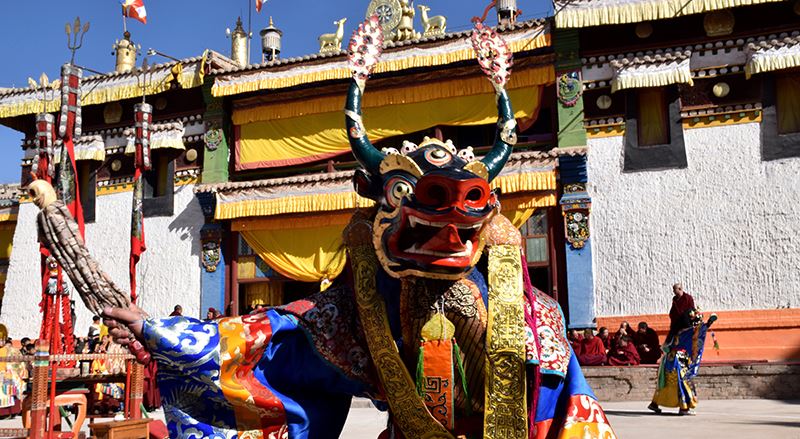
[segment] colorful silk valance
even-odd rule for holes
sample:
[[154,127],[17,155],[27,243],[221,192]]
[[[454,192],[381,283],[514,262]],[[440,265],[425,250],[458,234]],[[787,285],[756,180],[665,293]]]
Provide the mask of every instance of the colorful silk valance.
[[[234,110],[233,121],[236,126],[236,170],[296,165],[329,158],[349,151],[349,144],[346,136],[341,108],[345,96],[328,96],[323,98]],[[428,83],[415,86],[377,90],[365,93],[364,118],[368,136],[373,141],[423,130],[437,125],[466,126],[493,123],[497,118],[494,94],[490,83],[483,77]],[[542,66],[515,72],[508,87],[517,118],[526,118],[536,114],[540,105],[542,86],[554,81],[553,66]]]

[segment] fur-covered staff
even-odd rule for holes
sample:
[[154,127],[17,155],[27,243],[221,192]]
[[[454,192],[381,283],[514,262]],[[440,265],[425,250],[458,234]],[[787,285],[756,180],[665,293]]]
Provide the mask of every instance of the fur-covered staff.
[[27,187],[35,205],[41,209],[37,219],[37,224],[39,240],[50,252],[73,282],[74,286],[87,308],[97,315],[101,314],[105,306],[127,308],[130,302],[127,294],[116,286],[106,273],[102,272],[97,262],[89,253],[75,221],[63,201],[57,200],[55,191],[50,184],[43,180],[36,180]]

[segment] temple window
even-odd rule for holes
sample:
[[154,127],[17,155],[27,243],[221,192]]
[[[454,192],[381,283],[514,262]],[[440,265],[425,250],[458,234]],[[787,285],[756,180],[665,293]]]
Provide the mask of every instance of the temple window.
[[768,75],[762,75],[762,94],[761,151],[763,160],[773,160],[791,157],[800,157],[800,70],[791,70]]
[[776,84],[776,105],[778,133],[783,134],[796,133],[800,132],[800,73],[777,75],[775,80]]
[[91,223],[95,222],[95,208],[97,181],[97,173],[96,162],[92,160],[78,160],[76,163],[76,168],[79,191],[80,202],[82,207],[84,220],[85,223]]
[[681,112],[681,102],[677,85],[662,87],[637,88],[626,91],[625,153],[624,170],[629,172],[634,171],[682,168],[687,167]]
[[547,265],[549,260],[548,254],[549,250],[547,230],[547,213],[546,209],[539,209],[523,224],[520,230],[524,240],[525,255],[529,266]]
[[665,88],[646,88],[638,90],[637,94],[638,126],[638,138],[639,146],[652,146],[665,144],[669,143],[670,135],[668,108],[666,92]]
[[174,189],[175,167],[174,152],[168,149],[152,150],[152,170],[144,172],[144,181],[145,179],[143,208],[145,217],[160,216],[172,216],[174,209]]

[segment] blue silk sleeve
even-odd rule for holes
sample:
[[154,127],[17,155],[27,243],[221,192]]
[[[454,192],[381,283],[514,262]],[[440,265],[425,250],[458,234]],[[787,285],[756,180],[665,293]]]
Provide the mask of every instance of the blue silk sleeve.
[[146,321],[144,328],[144,340],[159,368],[157,380],[171,437],[190,438],[235,438],[254,431],[288,433],[288,437],[301,439],[338,436],[346,419],[352,395],[364,393],[363,384],[347,378],[318,355],[305,332],[292,315],[283,315],[277,310],[269,310],[264,315],[229,318],[208,322],[182,317]]

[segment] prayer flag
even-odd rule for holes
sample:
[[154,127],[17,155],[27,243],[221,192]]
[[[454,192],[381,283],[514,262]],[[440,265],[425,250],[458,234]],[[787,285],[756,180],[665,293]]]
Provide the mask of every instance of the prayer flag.
[[123,7],[123,15],[137,20],[145,24],[147,23],[147,15],[145,6],[143,0],[124,0],[122,5]]
[[142,172],[151,169],[150,154],[150,126],[152,122],[152,106],[146,103],[139,103],[134,106],[135,128],[135,144],[136,148],[134,165],[135,165],[134,185],[131,218],[131,239],[129,272],[130,276],[131,301],[135,304],[138,296],[136,288],[136,268],[142,253],[146,250],[144,228],[143,197],[144,185]]

